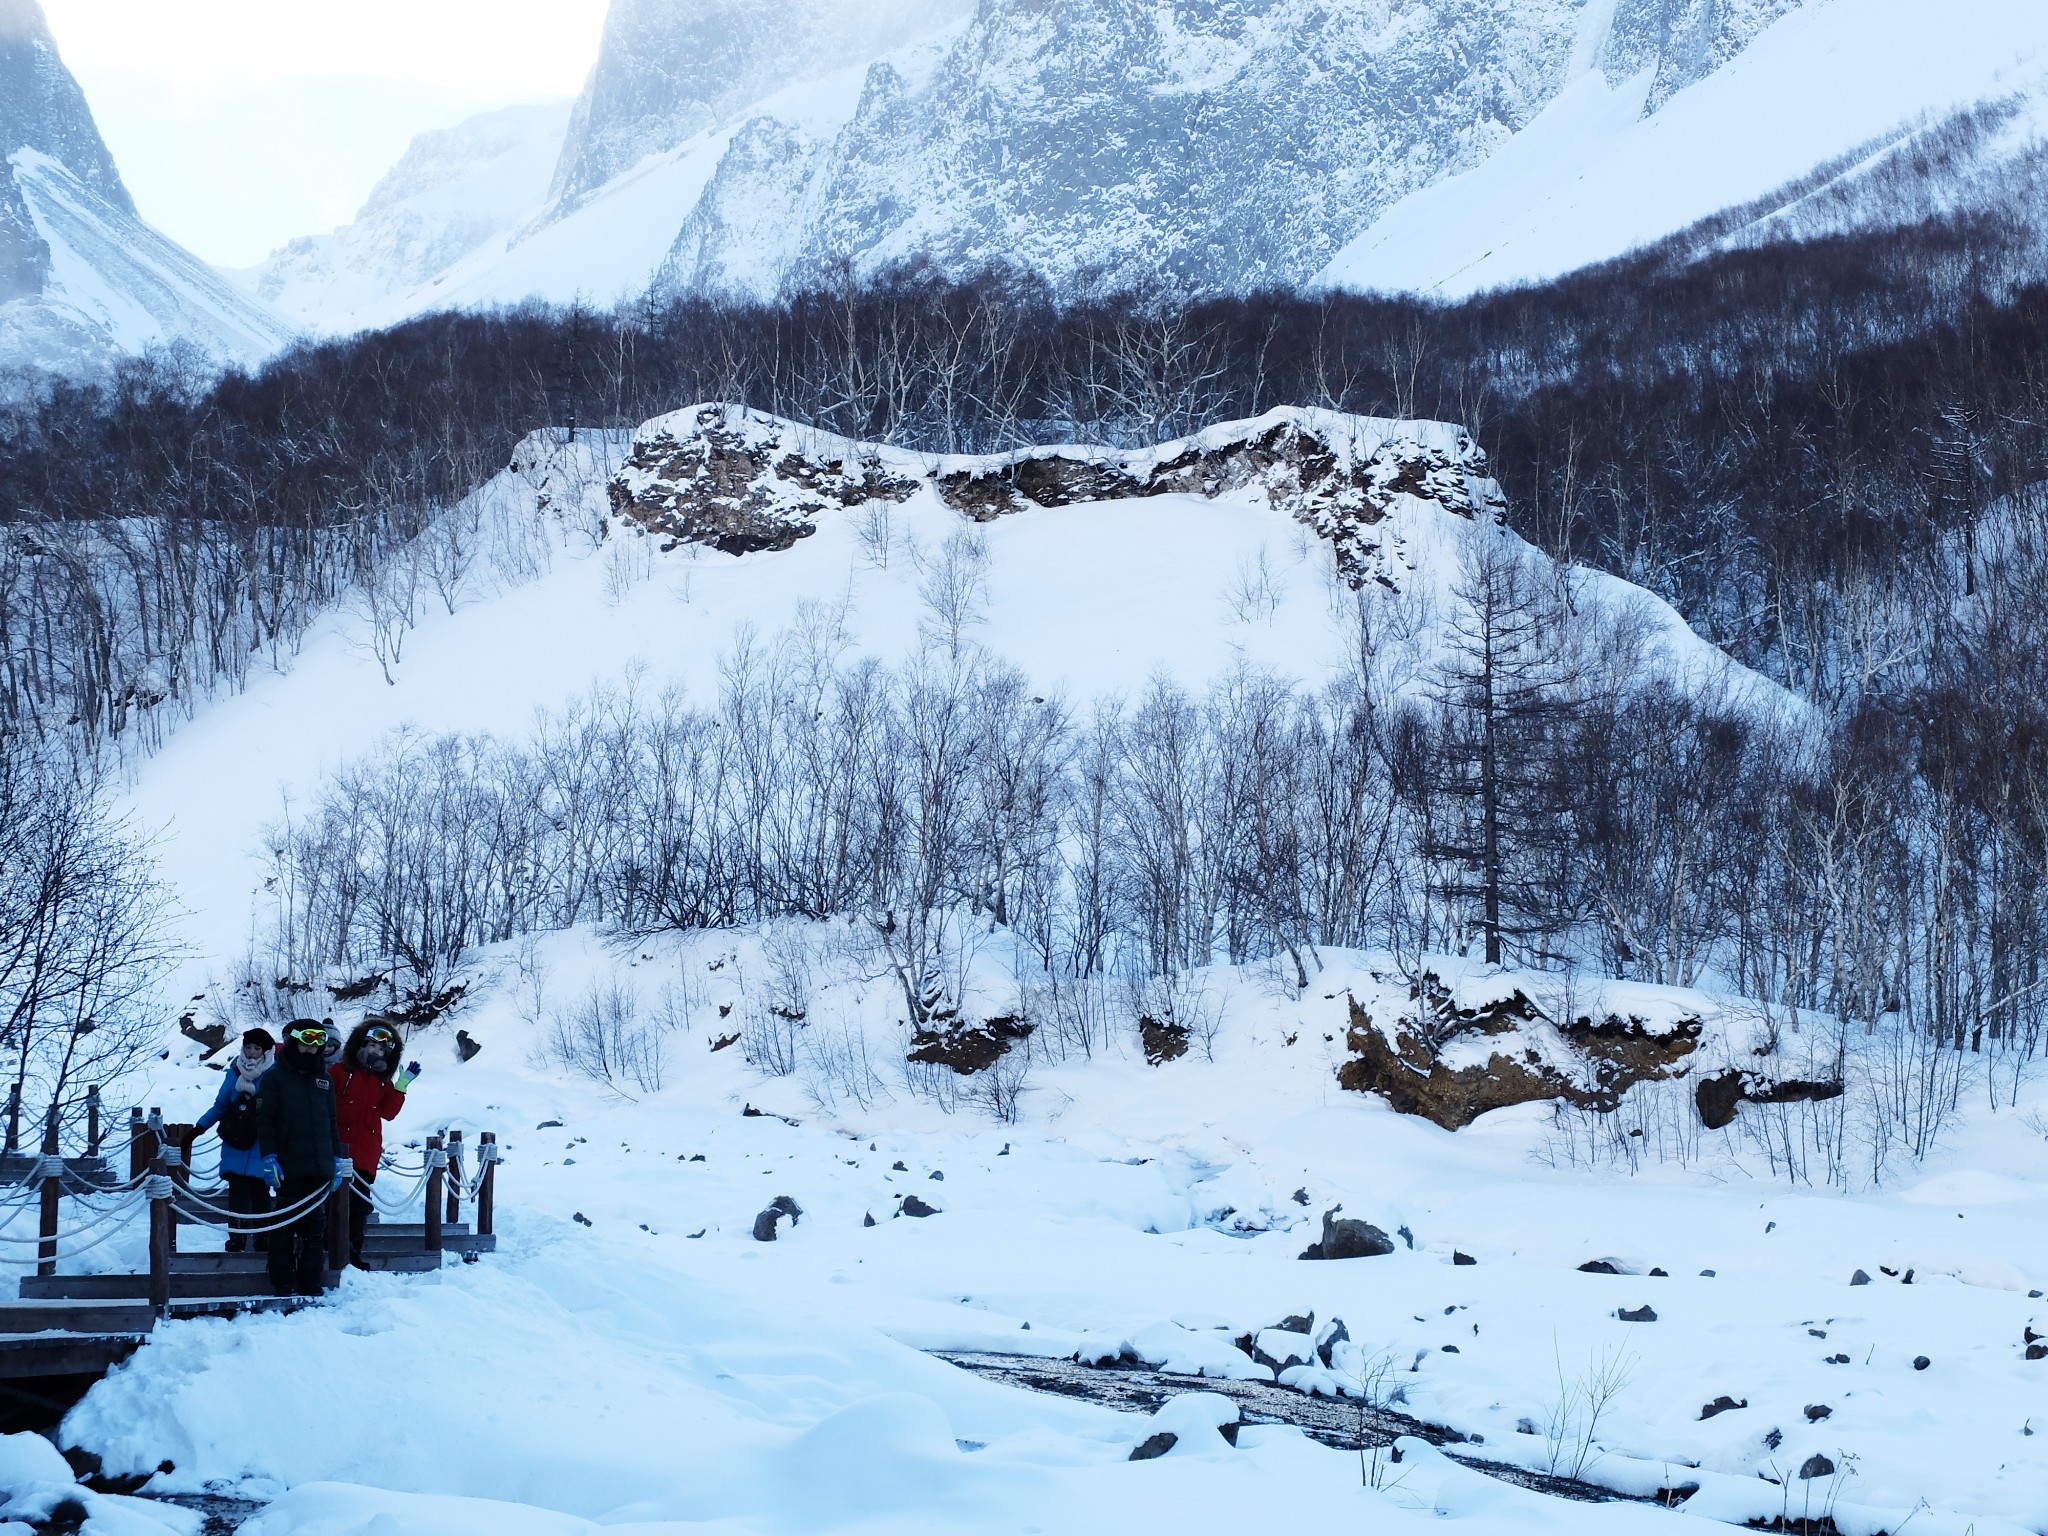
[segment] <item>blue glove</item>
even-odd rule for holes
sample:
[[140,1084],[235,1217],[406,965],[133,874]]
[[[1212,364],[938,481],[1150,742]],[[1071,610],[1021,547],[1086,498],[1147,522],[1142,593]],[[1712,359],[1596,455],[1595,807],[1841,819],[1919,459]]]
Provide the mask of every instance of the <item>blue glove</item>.
[[417,1060],[406,1063],[401,1070],[394,1075],[393,1086],[401,1093],[405,1093],[420,1074],[422,1069]]
[[283,1182],[282,1165],[277,1155],[272,1154],[263,1157],[263,1176],[274,1196]]
[[335,1161],[335,1170],[332,1188],[338,1191],[347,1182],[353,1171],[352,1159],[345,1157],[337,1157]]

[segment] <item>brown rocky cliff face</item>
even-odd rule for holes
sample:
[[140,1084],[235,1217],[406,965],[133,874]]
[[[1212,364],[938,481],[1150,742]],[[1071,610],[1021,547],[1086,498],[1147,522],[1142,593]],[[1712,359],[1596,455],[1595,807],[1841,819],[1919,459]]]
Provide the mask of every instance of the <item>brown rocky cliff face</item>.
[[[1388,1036],[1353,1000],[1347,1042],[1352,1055],[1338,1070],[1339,1085],[1352,1091],[1380,1093],[1396,1109],[1456,1131],[1493,1109],[1543,1100],[1562,1101],[1605,1112],[1613,1110],[1630,1086],[1679,1074],[1697,1047],[1703,1025],[1697,1020],[1683,1021],[1668,1033],[1653,1033],[1638,1020],[1581,1018],[1558,1031],[1585,1063],[1584,1074],[1568,1075],[1526,1046],[1512,1049],[1522,1025],[1540,1022],[1540,1012],[1520,993],[1477,1009],[1458,1010],[1437,978],[1427,975],[1416,987],[1417,1017],[1403,1017]],[[1448,1043],[1474,1036],[1498,1038],[1511,1049],[1494,1051],[1484,1064],[1452,1068],[1440,1058]]]

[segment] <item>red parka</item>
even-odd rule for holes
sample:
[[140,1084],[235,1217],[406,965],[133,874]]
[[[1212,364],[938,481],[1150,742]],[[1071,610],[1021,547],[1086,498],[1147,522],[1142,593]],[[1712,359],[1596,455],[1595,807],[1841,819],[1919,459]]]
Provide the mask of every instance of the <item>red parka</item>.
[[357,1169],[373,1179],[380,1164],[383,1144],[382,1122],[393,1120],[404,1106],[405,1094],[386,1077],[337,1063],[328,1069],[335,1088],[335,1107],[341,1139]]

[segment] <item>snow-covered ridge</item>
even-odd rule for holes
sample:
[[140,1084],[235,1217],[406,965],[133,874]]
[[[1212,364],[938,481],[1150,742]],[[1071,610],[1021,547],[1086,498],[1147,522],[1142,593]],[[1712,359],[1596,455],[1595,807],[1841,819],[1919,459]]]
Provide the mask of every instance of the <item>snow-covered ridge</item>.
[[705,543],[730,553],[786,548],[815,532],[819,515],[877,499],[900,503],[928,485],[947,506],[980,523],[1025,510],[1161,496],[1260,496],[1331,543],[1342,575],[1354,588],[1370,580],[1399,584],[1379,526],[1403,497],[1470,519],[1499,518],[1505,507],[1500,488],[1485,473],[1485,456],[1463,429],[1446,423],[1393,421],[1290,406],[1139,450],[1059,445],[982,456],[928,455],[839,437],[736,406],[705,403],[644,424],[609,491],[615,514],[668,543]]

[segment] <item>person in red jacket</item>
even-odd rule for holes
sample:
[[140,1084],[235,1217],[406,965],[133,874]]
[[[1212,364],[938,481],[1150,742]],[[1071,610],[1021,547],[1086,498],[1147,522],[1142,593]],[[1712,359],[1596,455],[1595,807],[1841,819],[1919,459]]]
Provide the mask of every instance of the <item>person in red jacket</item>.
[[341,1139],[354,1166],[356,1181],[352,1186],[349,1231],[351,1264],[361,1268],[366,1228],[373,1201],[366,1187],[374,1184],[381,1162],[384,1122],[394,1120],[404,1105],[406,1091],[421,1069],[416,1061],[398,1067],[401,1043],[395,1028],[386,1020],[374,1016],[363,1021],[350,1035],[337,1061],[328,1069],[335,1088],[335,1107]]

